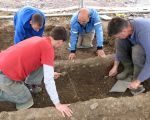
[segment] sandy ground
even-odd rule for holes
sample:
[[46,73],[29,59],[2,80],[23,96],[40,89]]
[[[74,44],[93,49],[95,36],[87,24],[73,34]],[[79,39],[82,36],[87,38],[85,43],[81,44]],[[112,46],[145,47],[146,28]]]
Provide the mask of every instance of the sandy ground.
[[1,112],[0,115],[0,120],[150,120],[150,98],[150,94],[148,91],[148,93],[133,97],[129,97],[113,98],[112,97],[103,99],[93,99],[89,101],[75,103],[70,106],[73,111],[74,112],[72,117],[70,118],[63,118],[60,113],[53,108],[52,107],[48,107],[43,109],[31,109],[13,112]]
[[[68,73],[67,75],[57,81],[56,82],[59,95],[62,103],[75,103],[70,106],[74,110],[74,114],[71,120],[136,120],[140,117],[140,120],[149,120],[149,102],[150,98],[149,93],[142,95],[138,97],[131,97],[131,93],[128,90],[124,93],[109,93],[109,91],[114,84],[116,80],[115,78],[104,78],[107,76],[111,66],[113,57],[111,56],[105,59],[101,59],[97,58],[95,52],[95,48],[87,50],[78,50],[77,54],[77,59],[74,63],[71,61],[67,61],[68,51],[68,44],[65,44],[62,49],[60,49],[56,55],[57,62],[56,63],[56,70],[60,71],[64,71]],[[0,102],[0,120],[64,120],[69,118],[62,118],[60,114],[53,108],[51,108],[52,104],[44,88],[41,94],[33,95],[34,101],[34,105],[32,109],[14,112],[3,112],[6,111],[12,111],[16,110],[14,104],[7,102]],[[11,22],[11,25],[2,24],[4,25],[0,27],[1,34],[2,34],[1,38],[2,48],[3,48],[5,44],[7,48],[12,42],[13,33],[13,27]],[[109,40],[106,45],[105,50],[107,54],[113,54],[113,46],[109,46]],[[65,18],[57,19],[59,18],[51,18],[50,21],[55,21],[55,24],[51,24],[54,25],[59,21],[63,21],[64,23],[69,19]],[[146,81],[144,84],[146,91],[150,91],[150,82]],[[94,100],[85,102],[81,102],[84,101],[96,98],[100,100]],[[118,97],[116,98],[108,98],[110,97]],[[4,19],[3,23],[4,22],[8,23]],[[44,87],[43,83],[42,85],[43,89]],[[130,96],[129,98],[124,96]],[[5,40],[7,36],[7,41]]]
[[[56,82],[62,103],[72,103],[71,107],[74,113],[74,114],[71,120],[150,120],[150,106],[149,102],[150,98],[150,93],[148,92],[150,89],[150,81],[144,81],[144,86],[147,93],[137,96],[131,98],[131,94],[128,90],[124,93],[116,93],[110,94],[109,91],[112,86],[116,80],[115,78],[110,78],[104,79],[110,69],[112,62],[110,61],[114,58],[112,56],[108,59],[100,59],[100,60],[96,57],[95,48],[87,50],[78,50],[77,54],[78,59],[74,63],[70,63],[67,59],[68,53],[68,44],[65,44],[62,49],[58,50],[59,54],[56,54],[57,64],[57,70],[67,71],[69,73],[65,77]],[[68,118],[62,118],[61,116],[54,108],[50,107],[52,104],[44,88],[41,93],[37,95],[33,95],[34,101],[35,103],[32,109],[12,112],[3,112],[6,111],[15,111],[15,105],[11,103],[5,102],[0,102],[0,120],[68,120]],[[14,31],[12,21],[4,19],[0,22],[3,23],[0,27],[0,49],[4,49],[13,44],[13,37]],[[47,31],[45,31],[45,34],[49,32],[49,24],[51,30],[51,27],[61,23],[69,27],[68,24],[69,18],[62,17],[61,19],[56,18],[52,18],[46,22],[49,23],[46,25]],[[107,54],[112,54],[114,50],[113,46],[114,45],[110,43],[111,39],[107,39],[107,36],[105,36],[105,47],[104,49]],[[0,2],[5,2],[2,0],[0,0]],[[99,0],[93,0],[94,2]],[[43,89],[44,87],[43,83],[42,85]],[[43,2],[42,0],[38,2]],[[85,100],[86,102],[81,102]],[[111,98],[116,97],[118,98]],[[97,98],[99,99],[92,99]],[[91,100],[87,101],[86,100]]]
[[[80,1],[82,0],[63,0],[63,3],[62,0],[12,0],[14,1],[10,0],[0,0],[0,8],[19,8],[26,5],[30,5],[41,9],[49,9],[64,8],[68,7],[79,6],[81,2]],[[114,6],[118,7],[121,6],[119,7],[126,6],[130,6],[134,5],[136,0],[83,0],[84,2],[84,6],[92,6],[109,7],[116,7]]]

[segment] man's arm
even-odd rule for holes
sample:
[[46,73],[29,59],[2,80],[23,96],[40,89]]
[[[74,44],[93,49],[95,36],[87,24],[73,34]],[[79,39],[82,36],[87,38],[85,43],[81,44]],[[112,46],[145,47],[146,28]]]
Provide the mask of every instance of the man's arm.
[[96,34],[97,48],[98,50],[103,48],[103,32],[101,22],[100,21],[94,24]]
[[56,88],[54,78],[54,70],[52,66],[44,65],[43,66],[44,70],[43,68],[44,72],[44,80],[45,86],[49,96],[50,96],[51,99],[54,104],[60,103],[60,102]]
[[145,51],[146,56],[146,60],[144,66],[142,70],[138,76],[138,78],[136,78],[142,82],[149,78],[150,76],[150,71],[149,73],[150,69],[150,46],[149,48],[150,42],[150,37],[149,33],[141,33],[142,38],[140,39],[141,41],[140,42]]
[[103,33],[102,24],[100,18],[100,17],[97,11],[95,11],[93,15],[94,17],[94,26],[96,34],[97,48],[98,49],[102,49],[103,45]]
[[16,44],[23,40],[24,40],[25,36],[25,31],[21,23],[17,23],[17,25],[15,27],[15,31],[14,40],[14,44]]
[[150,76],[150,71],[149,73],[150,69],[150,46],[149,48],[150,42],[150,36],[148,32],[146,32],[142,31],[139,35],[140,44],[141,44],[145,51],[146,56],[146,60],[143,68],[137,78],[137,79],[132,82],[131,83],[129,86],[130,89],[137,89],[141,83],[142,82],[143,82],[149,78]]
[[109,76],[111,77],[116,75],[118,71],[119,64],[120,62],[116,60],[115,59],[114,64],[112,68],[109,72]]
[[114,57],[114,64],[110,71],[109,72],[109,76],[111,77],[117,75],[118,71],[118,69],[120,61],[118,55],[118,50],[116,48],[116,53]]
[[76,51],[76,46],[77,42],[78,32],[75,28],[71,28],[70,35],[70,51],[71,53],[75,53]]
[[98,56],[103,57],[105,57],[106,56],[103,50],[103,31],[101,22],[100,17],[97,11],[94,11],[93,15],[94,21],[94,26],[96,35],[97,47],[97,52]]
[[72,60],[76,57],[75,52],[76,52],[76,48],[78,33],[77,26],[72,26],[71,24],[72,28],[71,26],[70,37],[70,47],[69,45],[70,49],[69,59]]
[[100,22],[98,22],[94,24],[95,28],[96,35],[97,45],[97,53],[99,57],[105,57],[106,56],[104,51],[103,50],[103,33],[102,26]]
[[70,105],[61,104],[60,102],[56,88],[55,82],[54,79],[54,68],[52,66],[46,65],[44,63],[43,67],[44,77],[44,82],[46,89],[47,92],[50,97],[50,98],[54,104],[57,110],[61,112],[64,117],[65,117],[65,113],[68,117],[70,117],[72,116],[72,112],[70,108],[68,106]]

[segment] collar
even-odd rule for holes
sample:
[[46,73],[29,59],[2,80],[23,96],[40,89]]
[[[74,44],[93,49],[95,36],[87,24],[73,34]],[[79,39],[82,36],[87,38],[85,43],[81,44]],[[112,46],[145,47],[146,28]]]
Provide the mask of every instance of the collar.
[[135,35],[134,22],[134,20],[132,19],[130,20],[129,21],[130,25],[131,25],[133,30],[132,34],[128,37],[129,39],[133,40]]

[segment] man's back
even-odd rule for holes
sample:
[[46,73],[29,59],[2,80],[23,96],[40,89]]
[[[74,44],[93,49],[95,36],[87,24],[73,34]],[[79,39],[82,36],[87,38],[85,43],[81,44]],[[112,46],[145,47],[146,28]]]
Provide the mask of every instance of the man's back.
[[0,70],[11,79],[18,81],[21,80],[25,79],[31,72],[37,69],[45,63],[46,64],[53,65],[54,53],[53,49],[51,45],[50,38],[42,37],[44,38],[38,37],[33,37],[14,45],[9,48],[5,50],[0,53]]

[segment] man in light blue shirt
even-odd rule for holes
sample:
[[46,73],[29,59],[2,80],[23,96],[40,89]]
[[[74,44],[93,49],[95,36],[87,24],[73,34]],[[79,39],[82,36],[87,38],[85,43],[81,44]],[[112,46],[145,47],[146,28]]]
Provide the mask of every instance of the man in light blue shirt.
[[[116,57],[113,68],[111,70],[109,73],[109,76],[113,76],[117,74],[117,72],[118,66],[120,62],[123,63],[125,69],[122,75],[122,77],[128,77],[129,74],[133,74],[133,78],[131,83],[129,86],[130,89],[134,90],[139,88],[141,83],[142,82],[143,82],[149,78],[150,78],[150,33],[150,19],[147,19],[139,18],[131,20],[127,20],[117,17],[111,20],[108,25],[108,35],[119,39],[117,43],[116,50]],[[131,73],[132,71],[133,68],[133,73]]]
[[82,8],[78,11],[80,12],[75,13],[72,18],[70,24],[71,28],[70,37],[70,50],[69,59],[74,59],[76,57],[75,52],[76,52],[76,48],[88,48],[93,47],[92,42],[92,41],[94,38],[95,32],[96,34],[97,48],[97,52],[98,56],[105,57],[105,54],[103,50],[103,32],[101,23],[100,18],[98,12],[94,9]]

